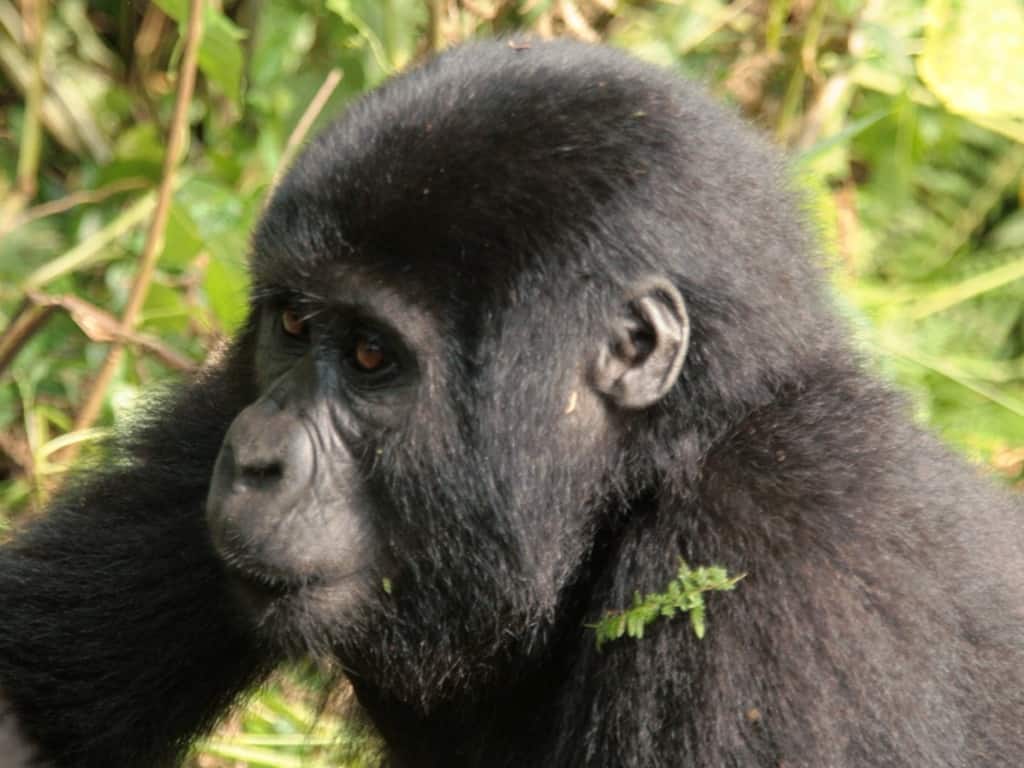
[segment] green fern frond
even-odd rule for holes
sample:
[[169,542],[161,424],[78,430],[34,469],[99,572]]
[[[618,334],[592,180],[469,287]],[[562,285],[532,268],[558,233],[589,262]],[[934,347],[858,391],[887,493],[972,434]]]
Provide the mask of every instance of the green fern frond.
[[660,618],[671,618],[679,613],[688,613],[693,631],[698,638],[703,638],[706,630],[704,593],[714,591],[731,591],[745,575],[729,576],[724,568],[717,566],[701,567],[693,569],[680,557],[679,568],[676,576],[661,593],[649,593],[644,597],[638,592],[634,593],[633,605],[628,609],[606,613],[598,622],[587,626],[595,630],[597,648],[601,649],[606,642],[619,639],[624,636],[641,639],[647,626]]

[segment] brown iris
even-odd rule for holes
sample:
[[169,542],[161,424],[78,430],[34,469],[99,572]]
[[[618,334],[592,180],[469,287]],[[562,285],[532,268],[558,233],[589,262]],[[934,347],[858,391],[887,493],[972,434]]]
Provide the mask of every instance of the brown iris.
[[288,334],[292,336],[300,337],[304,335],[306,328],[306,322],[294,311],[286,308],[281,315],[281,321],[283,330]]
[[357,366],[363,371],[370,372],[380,369],[386,363],[386,356],[381,346],[371,339],[361,338],[356,341],[354,352],[354,359]]

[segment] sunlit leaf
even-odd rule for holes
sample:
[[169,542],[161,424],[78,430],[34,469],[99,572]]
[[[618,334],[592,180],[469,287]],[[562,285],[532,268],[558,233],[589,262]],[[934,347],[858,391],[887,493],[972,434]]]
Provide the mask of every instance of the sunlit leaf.
[[929,19],[926,27],[924,48],[917,61],[919,74],[928,87],[953,111],[969,114],[1024,117],[1024,4],[1017,0],[985,0],[981,2],[956,2],[952,0],[928,0]]

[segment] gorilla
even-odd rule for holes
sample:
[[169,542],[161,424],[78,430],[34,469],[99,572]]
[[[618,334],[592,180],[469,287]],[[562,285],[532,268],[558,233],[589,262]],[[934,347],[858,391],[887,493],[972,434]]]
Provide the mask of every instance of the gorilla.
[[[692,768],[1016,767],[1024,753],[1024,513],[1019,501],[911,424],[904,401],[867,370],[832,304],[819,258],[773,150],[691,84],[609,49],[568,42],[494,42],[454,49],[368,94],[307,148],[275,192],[253,236],[251,312],[231,346],[192,381],[150,404],[97,468],[85,472],[54,501],[48,515],[0,552],[0,685],[9,710],[3,730],[51,767],[168,766],[245,690],[285,658],[305,656],[337,662],[397,767]],[[669,583],[682,559],[747,574],[732,593],[708,597],[709,634],[700,640],[685,620],[661,618],[642,637],[595,645],[594,621]]]

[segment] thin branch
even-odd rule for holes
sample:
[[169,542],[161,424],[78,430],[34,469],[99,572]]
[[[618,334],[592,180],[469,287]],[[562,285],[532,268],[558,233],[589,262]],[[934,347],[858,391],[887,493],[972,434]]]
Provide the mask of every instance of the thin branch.
[[[124,335],[132,334],[148,291],[162,243],[170,208],[176,170],[188,127],[188,108],[192,98],[196,77],[198,52],[202,29],[203,0],[190,0],[184,55],[180,69],[178,87],[156,206],[140,260],[139,270],[134,280],[128,302],[121,319],[121,330]],[[103,364],[91,386],[84,404],[75,421],[74,431],[86,429],[94,423],[100,411],[106,391],[123,355],[123,342],[116,341],[109,349]],[[64,457],[70,460],[78,450],[70,446]]]
[[444,47],[443,18],[446,14],[447,4],[445,0],[427,0],[428,19],[427,28],[427,40],[431,51],[439,51]]
[[0,206],[0,230],[6,229],[5,223],[16,217],[28,202],[34,198],[37,190],[37,177],[42,149],[42,135],[41,114],[44,91],[43,68],[44,28],[47,11],[46,0],[22,0],[23,37],[32,54],[31,68],[26,90],[24,114],[18,158],[14,192]]
[[154,210],[156,203],[156,191],[150,191],[141,196],[127,208],[97,231],[60,256],[45,263],[28,275],[20,286],[24,290],[37,289],[62,276],[84,268],[111,256],[112,252],[110,246],[119,238],[136,227]]
[[593,28],[584,15],[572,0],[560,0],[558,7],[561,19],[567,29],[575,36],[582,40],[589,42],[600,42],[600,36]]
[[288,138],[281,160],[275,173],[272,186],[276,186],[280,178],[290,165],[294,157],[316,119],[321,112],[342,78],[343,74],[340,69],[334,68],[329,73],[309,104]]
[[32,51],[32,66],[31,79],[26,96],[26,105],[17,173],[17,187],[26,202],[34,197],[37,185],[36,175],[38,170],[42,145],[42,133],[40,119],[40,113],[44,89],[43,70],[44,28],[47,12],[46,0],[23,0],[22,4],[25,41]]
[[113,342],[132,345],[154,355],[170,368],[187,372],[196,369],[196,363],[188,357],[168,346],[152,335],[125,331],[115,316],[76,296],[68,294],[53,296],[40,292],[30,290],[16,312],[14,318],[0,337],[0,375],[6,370],[30,338],[41,329],[57,309],[64,310],[91,341],[104,343]]
[[126,330],[116,316],[76,296],[69,294],[52,296],[39,292],[33,291],[28,294],[29,300],[39,307],[63,309],[67,313],[79,328],[91,341],[104,343],[114,342],[138,347],[154,355],[169,367],[182,371],[191,371],[196,367],[195,363],[188,357],[167,346],[154,336],[131,330]]
[[476,0],[461,0],[461,6],[472,15],[484,21],[492,21],[498,16],[498,10],[497,6],[493,7],[485,7],[477,3]]
[[[146,188],[150,183],[144,178],[127,178],[115,181],[105,186],[92,190],[81,190],[52,201],[35,206],[23,212],[21,216],[14,220],[11,225],[11,229],[17,228],[33,221],[70,210],[80,205],[99,203],[117,194]],[[0,230],[0,234],[4,234],[4,230]]]
[[41,306],[26,298],[19,307],[13,318],[0,337],[0,375],[4,372],[31,337],[43,327],[56,308],[48,306]]

